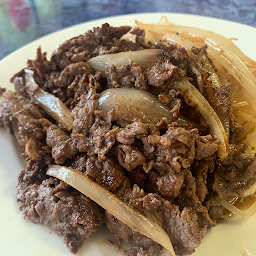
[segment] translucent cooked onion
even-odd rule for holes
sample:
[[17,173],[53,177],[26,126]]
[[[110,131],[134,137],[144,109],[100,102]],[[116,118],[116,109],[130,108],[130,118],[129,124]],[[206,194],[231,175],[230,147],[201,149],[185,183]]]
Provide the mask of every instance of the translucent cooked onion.
[[[190,52],[193,46],[197,47],[201,47],[202,45],[202,41],[198,41],[200,42],[198,45],[198,42],[193,42],[188,39],[175,34],[167,34],[162,38],[179,45],[187,49],[188,54],[190,54]],[[218,62],[215,56],[212,55],[207,52],[209,56],[213,62],[215,67],[217,70],[217,74],[221,83],[222,84],[223,84],[227,82],[226,73],[223,68]]]
[[221,160],[225,159],[228,153],[228,140],[225,131],[221,122],[218,116],[207,100],[204,97],[187,79],[183,79],[179,81],[166,81],[168,82],[170,86],[183,92],[189,101],[194,103],[196,104],[199,111],[209,125],[210,131],[214,138],[219,140],[220,144],[218,150],[218,155]]
[[174,34],[178,33],[179,37],[182,38],[188,39],[200,46],[200,45],[204,44],[208,44],[208,52],[210,53],[210,57],[215,59],[238,81],[245,90],[254,100],[251,100],[252,106],[256,109],[255,105],[256,95],[256,77],[247,66],[255,68],[256,62],[251,59],[242,52],[232,41],[232,40],[211,31],[199,28],[186,26],[176,25],[170,23],[168,24],[144,24],[140,22],[136,21],[135,23],[141,28],[145,29],[155,40],[159,40],[167,35]]
[[236,109],[237,109],[249,106],[249,105],[248,101],[243,101],[239,102],[236,102],[231,105]]
[[116,196],[107,190],[91,180],[86,176],[78,171],[68,167],[64,166],[52,165],[47,169],[47,175],[53,176],[65,182],[79,191],[94,201],[99,205],[105,209],[118,219],[130,227],[134,230],[150,238],[161,245],[168,250],[171,255],[174,256],[175,255],[173,247],[171,242],[167,234],[160,226],[133,209],[126,204]]
[[[232,215],[232,220],[238,220],[243,218],[247,218],[256,213],[256,201],[250,206],[246,209],[242,211],[242,210],[238,208],[231,203],[225,200],[221,200],[218,198],[215,199],[222,205],[222,206],[233,214],[235,215],[233,217]],[[225,217],[229,217],[231,215],[229,215]]]
[[242,197],[245,197],[253,195],[256,193],[256,183],[254,183],[250,188],[244,191],[244,193]]
[[134,51],[122,52],[113,54],[109,54],[98,56],[93,58],[88,61],[90,65],[95,71],[99,71],[103,75],[105,75],[105,71],[106,67],[112,65],[112,64],[116,66],[128,65],[131,60],[132,60],[138,64],[142,70],[144,70],[154,65],[154,63],[162,57],[163,50],[159,49],[144,49],[146,50]]
[[220,64],[237,80],[244,89],[246,93],[250,95],[252,106],[256,109],[255,103],[256,99],[256,82],[255,78],[251,72],[247,69],[246,69],[244,64],[241,61],[239,66],[238,64],[239,60],[235,61],[234,59],[227,58],[224,54],[217,49],[212,47],[208,47],[208,52],[217,59]]
[[223,106],[223,105],[218,103],[218,97],[216,92],[220,92],[221,84],[220,80],[215,71],[215,70],[206,54],[202,54],[202,56],[198,59],[201,63],[201,70],[206,78],[207,83],[207,87],[206,90],[203,90],[203,94],[209,102],[216,112],[224,128],[224,129],[228,139],[229,137],[229,128],[230,118],[229,114],[222,110]]
[[30,96],[35,102],[38,106],[42,108],[46,113],[57,121],[60,125],[64,126],[67,130],[71,130],[73,125],[73,120],[71,114],[69,110],[59,98],[47,92],[40,88],[34,79],[34,71],[26,69],[25,68],[25,73],[26,87],[28,92]]
[[167,17],[165,23],[149,24],[145,24],[141,22],[135,21],[135,24],[140,27],[155,35],[159,35],[154,40],[159,40],[163,36],[169,33],[174,34],[178,32],[180,36],[185,37],[191,36],[195,37],[204,42],[208,44],[209,42],[213,43],[217,46],[224,47],[235,54],[239,58],[246,63],[247,66],[256,67],[256,62],[249,57],[240,50],[232,41],[237,39],[233,38],[227,38],[217,33],[202,28],[186,26],[178,25],[171,23],[167,23]]
[[212,64],[206,54],[204,52],[198,54],[197,59],[201,71],[204,77],[205,81],[203,87],[204,88],[199,88],[200,91],[208,101],[214,109],[216,112],[224,128],[224,129],[228,139],[229,137],[229,132],[230,114],[224,111],[223,110],[223,104],[219,104],[217,95],[219,91],[220,93],[221,87],[221,83],[219,77],[218,77]]
[[175,44],[177,44],[185,48],[186,49],[187,49],[189,55],[190,53],[190,52],[193,46],[198,46],[191,41],[176,34],[167,34],[163,36],[163,39],[167,39],[166,40],[171,42]]
[[240,218],[244,218],[245,214],[245,213],[230,203],[229,202],[225,200],[221,200],[217,198],[215,199],[225,208],[234,214],[238,217]]
[[252,116],[242,111],[238,110],[235,111],[236,114],[241,116],[246,120],[250,122],[255,122],[256,118],[255,116]]
[[156,123],[160,121],[165,116],[168,120],[172,120],[172,114],[169,108],[158,100],[158,98],[149,92],[137,89],[123,88],[113,88],[104,91],[100,94],[98,109],[108,112],[114,109],[117,116],[121,116],[124,120],[129,121],[141,121],[149,123]]

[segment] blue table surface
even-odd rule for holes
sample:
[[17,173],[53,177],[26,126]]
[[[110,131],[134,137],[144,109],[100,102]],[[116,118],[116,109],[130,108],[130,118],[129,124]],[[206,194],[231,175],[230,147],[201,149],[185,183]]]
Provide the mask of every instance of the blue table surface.
[[28,43],[42,36],[69,26],[83,22],[106,17],[117,15],[134,13],[153,12],[171,12],[193,14],[219,18],[234,21],[256,27],[256,1],[252,0],[194,0],[121,0],[40,0],[0,0],[0,60],[15,50]]

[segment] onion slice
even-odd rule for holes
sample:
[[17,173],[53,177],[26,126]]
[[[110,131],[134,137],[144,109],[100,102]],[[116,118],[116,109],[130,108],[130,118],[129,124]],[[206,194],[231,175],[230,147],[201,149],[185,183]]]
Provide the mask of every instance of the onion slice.
[[256,98],[256,79],[253,75],[249,70],[245,68],[245,64],[238,59],[238,60],[231,58],[228,57],[221,52],[217,47],[213,47],[208,45],[208,49],[207,50],[210,54],[210,56],[215,56],[216,59],[228,72],[230,74],[236,79],[243,88],[247,94],[248,93],[251,96],[252,100],[251,99],[252,105],[255,109],[256,110],[255,104]]
[[172,120],[172,114],[169,108],[158,100],[158,98],[149,92],[137,89],[125,88],[113,88],[103,91],[100,95],[98,109],[108,112],[114,109],[118,116],[121,116],[124,120],[129,121],[141,121],[149,123],[156,123],[160,121],[165,116],[168,120]]
[[146,50],[135,51],[121,52],[113,54],[107,54],[95,57],[90,59],[88,62],[92,68],[96,71],[99,71],[104,77],[106,67],[112,65],[112,64],[116,66],[128,65],[131,60],[132,60],[137,63],[142,70],[144,70],[148,68],[153,66],[155,62],[161,58],[162,56],[163,51],[160,49],[144,49]]
[[26,88],[29,95],[35,102],[38,106],[42,108],[46,113],[57,121],[60,125],[64,126],[67,130],[71,130],[73,125],[73,120],[71,114],[69,110],[61,100],[53,95],[45,91],[39,87],[34,78],[34,71],[27,69],[25,69],[25,74]]
[[242,196],[243,198],[246,197],[253,195],[256,193],[256,183],[254,183],[251,187],[244,191],[243,195]]
[[130,227],[134,230],[150,238],[164,247],[173,256],[175,255],[173,247],[169,237],[167,234],[160,226],[133,209],[126,204],[116,196],[107,190],[91,180],[86,176],[78,171],[66,166],[53,165],[48,168],[46,174],[52,176],[53,176],[63,181],[76,189],[94,201],[99,205],[105,209],[118,219]]
[[228,102],[225,98],[225,103],[222,103],[218,102],[218,99],[216,95],[221,92],[221,86],[222,86],[219,78],[215,72],[215,70],[206,54],[204,54],[200,57],[202,57],[201,62],[202,60],[201,66],[202,64],[202,72],[203,72],[207,82],[207,88],[205,92],[203,94],[209,102],[216,112],[221,121],[228,139],[229,139],[230,113],[226,113],[229,111],[223,111],[224,107],[223,104],[231,105],[233,103],[231,102],[226,103]]
[[141,28],[146,30],[155,41],[161,39],[167,35],[171,38],[170,34],[174,34],[178,33],[179,37],[187,39],[202,46],[204,44],[208,44],[208,51],[212,57],[216,58],[219,63],[233,76],[236,80],[240,82],[245,91],[252,96],[255,101],[256,99],[256,78],[248,67],[256,67],[256,62],[243,53],[232,41],[232,40],[214,32],[208,30],[195,27],[183,26],[179,25],[175,25],[171,23],[167,24],[146,24],[136,21],[136,25]]
[[222,205],[222,206],[228,210],[233,214],[236,216],[232,216],[232,220],[238,220],[244,218],[244,219],[247,218],[256,213],[256,201],[249,207],[245,210],[241,210],[229,202],[225,200],[221,200],[218,198],[215,199]]
[[227,38],[224,36],[212,31],[196,27],[177,25],[169,22],[153,24],[147,24],[140,22],[139,23],[136,19],[135,24],[141,28],[143,28],[153,35],[155,35],[155,40],[158,40],[167,33],[175,34],[178,32],[182,37],[186,37],[191,36],[195,37],[202,41],[202,37],[204,42],[208,44],[210,42],[221,48],[224,47],[230,50],[227,52],[233,52],[239,58],[242,60],[249,66],[256,67],[256,62],[249,57],[240,50],[233,42],[234,38]]
[[217,95],[222,93],[221,92],[221,86],[222,86],[219,78],[215,72],[215,69],[212,64],[205,52],[206,51],[201,51],[198,55],[194,56],[195,62],[196,67],[200,70],[202,77],[202,78],[204,82],[202,87],[199,86],[199,90],[208,101],[213,108],[216,112],[223,126],[228,139],[229,139],[229,131],[230,115],[229,111],[225,111],[225,105],[233,104],[227,100],[222,98],[223,102],[219,101]]
[[228,140],[223,126],[218,116],[207,100],[204,97],[187,79],[183,79],[179,81],[172,81],[168,80],[167,82],[169,83],[170,87],[172,87],[181,91],[184,93],[188,100],[196,104],[199,111],[209,125],[210,131],[214,138],[219,140],[220,144],[218,150],[218,155],[221,160],[225,159],[228,153]]
[[225,200],[221,200],[218,198],[215,199],[225,208],[234,214],[238,217],[240,218],[244,218],[245,214],[244,212],[239,209],[238,208],[227,201]]

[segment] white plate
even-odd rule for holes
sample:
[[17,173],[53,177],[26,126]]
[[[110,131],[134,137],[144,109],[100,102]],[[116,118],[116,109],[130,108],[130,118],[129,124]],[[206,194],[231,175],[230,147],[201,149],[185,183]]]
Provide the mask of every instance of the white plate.
[[[24,167],[24,163],[20,155],[19,149],[12,136],[8,135],[4,129],[0,129],[0,200],[1,204],[0,209],[0,255],[18,256],[42,256],[51,255],[58,256],[65,255],[70,256],[71,254],[56,234],[46,228],[42,225],[35,225],[28,221],[22,218],[22,213],[18,209],[15,197],[15,188],[16,178],[18,174]],[[20,49],[7,57],[0,62],[0,85],[3,87],[13,88],[9,81],[13,74],[25,67],[27,59],[31,59],[35,58],[36,48],[41,45],[43,51],[47,51],[49,54],[61,43],[65,40],[82,33],[95,26],[99,26],[103,23],[107,22],[115,26],[134,23],[135,19],[148,23],[157,22],[162,15],[166,15],[170,21],[178,24],[202,27],[215,31],[228,37],[235,37],[239,39],[237,43],[239,47],[252,58],[256,60],[256,53],[255,49],[256,41],[256,29],[248,26],[227,21],[216,19],[184,14],[160,13],[145,13],[147,14],[126,15],[107,18],[85,23],[62,30],[39,39]],[[196,252],[193,256],[229,256],[256,255],[256,214],[254,216],[243,221],[235,222],[224,222],[209,230]],[[85,241],[83,246],[76,255],[111,256],[121,255],[115,248],[106,241],[107,236],[111,236],[104,227]]]

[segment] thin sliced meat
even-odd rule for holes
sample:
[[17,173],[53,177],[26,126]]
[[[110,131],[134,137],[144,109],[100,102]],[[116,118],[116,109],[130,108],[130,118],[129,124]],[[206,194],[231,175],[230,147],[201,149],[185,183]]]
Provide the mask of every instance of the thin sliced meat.
[[81,247],[83,240],[87,238],[101,226],[103,221],[102,209],[95,203],[85,196],[71,188],[66,184],[54,178],[47,178],[37,162],[30,160],[25,170],[20,173],[18,177],[18,181],[16,191],[17,200],[20,210],[23,210],[24,217],[30,219],[34,224],[41,223],[58,234],[71,252],[74,253]]

